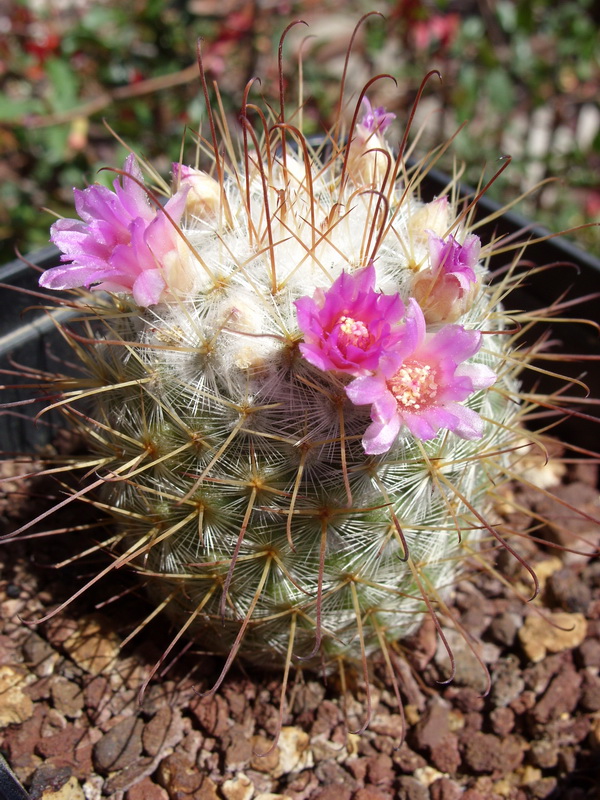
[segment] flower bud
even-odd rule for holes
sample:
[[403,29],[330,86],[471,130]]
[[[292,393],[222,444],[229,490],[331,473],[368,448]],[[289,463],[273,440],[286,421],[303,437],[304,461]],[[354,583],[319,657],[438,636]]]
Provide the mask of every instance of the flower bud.
[[389,169],[390,161],[380,150],[389,151],[382,134],[395,118],[395,114],[385,111],[384,106],[373,109],[366,96],[363,100],[364,115],[354,131],[349,150],[347,165],[348,174],[356,185],[378,188],[383,182]]
[[427,324],[434,324],[454,322],[464,315],[471,307],[479,287],[476,275],[473,268],[477,263],[480,250],[480,239],[475,235],[467,236],[462,246],[451,234],[445,241],[429,231],[430,266],[414,275],[410,292],[422,308]]
[[442,236],[449,227],[449,215],[448,198],[445,196],[437,198],[433,201],[422,206],[409,217],[407,223],[407,229],[410,240],[413,246],[424,246],[428,245],[430,232],[438,236]]
[[186,202],[186,213],[201,219],[217,217],[221,204],[221,186],[217,181],[205,172],[177,163],[173,163],[173,176],[178,188],[189,187]]

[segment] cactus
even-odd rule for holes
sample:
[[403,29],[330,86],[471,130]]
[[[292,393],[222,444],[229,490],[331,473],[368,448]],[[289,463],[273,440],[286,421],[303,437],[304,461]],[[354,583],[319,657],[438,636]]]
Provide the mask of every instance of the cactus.
[[216,691],[236,655],[261,665],[300,666],[330,670],[346,659],[366,665],[371,653],[382,649],[389,666],[388,645],[413,633],[425,616],[445,611],[448,591],[486,540],[518,555],[494,517],[495,499],[541,436],[522,427],[537,398],[520,396],[520,374],[536,356],[536,347],[519,349],[518,315],[503,312],[504,297],[519,280],[514,259],[500,284],[492,284],[486,263],[496,244],[482,241],[470,229],[472,205],[460,208],[449,193],[425,204],[417,193],[425,165],[406,166],[406,135],[398,151],[387,139],[394,115],[370,105],[363,90],[345,136],[341,118],[322,143],[313,147],[294,118],[242,109],[238,153],[228,132],[220,142],[209,106],[212,152],[198,139],[201,169],[175,163],[171,183],[146,184],[138,157],[129,155],[111,190],[97,185],[75,193],[78,220],[58,220],[51,231],[65,262],[41,275],[41,287],[71,291],[81,328],[65,331],[86,373],[82,379],[58,379],[63,397],[53,402],[87,438],[96,476],[73,496],[86,496],[114,518],[115,531],[104,544],[115,552],[110,569],[128,565],[140,573],[154,603],[178,625],[178,637],[195,637],[205,650],[228,655]]

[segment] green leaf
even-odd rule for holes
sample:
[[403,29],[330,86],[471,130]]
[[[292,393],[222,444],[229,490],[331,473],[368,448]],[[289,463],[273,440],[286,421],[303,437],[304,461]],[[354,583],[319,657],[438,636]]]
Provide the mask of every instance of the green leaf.
[[494,108],[499,112],[503,114],[510,112],[514,108],[516,101],[516,97],[515,88],[507,72],[501,69],[495,69],[490,72],[486,80],[487,93]]
[[5,122],[15,122],[20,120],[28,115],[33,114],[43,113],[43,106],[37,98],[12,98],[0,93],[0,121]]
[[54,111],[63,111],[72,108],[78,104],[78,95],[79,81],[77,76],[66,59],[53,58],[48,60],[44,66],[52,87],[52,95],[51,100]]

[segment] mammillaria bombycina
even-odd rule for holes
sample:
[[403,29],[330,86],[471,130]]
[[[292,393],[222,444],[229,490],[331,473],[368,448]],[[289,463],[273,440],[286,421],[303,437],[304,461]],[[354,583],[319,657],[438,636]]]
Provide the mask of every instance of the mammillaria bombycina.
[[[359,663],[368,690],[369,655],[382,650],[390,681],[399,690],[391,656],[396,641],[414,632],[429,614],[439,631],[448,593],[469,562],[485,563],[478,550],[484,539],[514,554],[536,582],[509,529],[498,523],[497,506],[509,502],[503,491],[531,450],[544,445],[547,410],[561,407],[561,397],[520,390],[523,374],[537,357],[539,348],[518,338],[536,316],[510,308],[509,291],[519,283],[517,258],[504,269],[502,285],[493,285],[487,265],[497,243],[478,239],[469,226],[470,216],[453,202],[452,184],[444,196],[426,202],[417,194],[425,161],[410,165],[393,132],[393,114],[364,100],[364,92],[354,100],[354,127],[348,128],[344,102],[329,136],[315,146],[286,115],[286,106],[259,115],[245,97],[238,139],[227,130],[221,143],[210,104],[207,108],[212,154],[202,139],[199,168],[176,164],[164,206],[130,154],[112,190],[95,186],[74,194],[79,220],[61,220],[53,226],[52,240],[63,250],[63,263],[40,277],[43,288],[68,290],[81,328],[64,330],[87,372],[81,380],[55,376],[52,405],[87,435],[91,453],[72,463],[86,478],[60,506],[83,497],[112,518],[115,528],[106,541],[114,560],[105,572],[127,565],[138,572],[151,598],[177,626],[173,644],[185,635],[199,641],[203,650],[227,655],[222,672],[209,692],[217,691],[235,657],[284,669],[283,698],[290,667],[331,671]],[[526,429],[540,414],[540,431]],[[14,533],[26,531],[46,514]]]

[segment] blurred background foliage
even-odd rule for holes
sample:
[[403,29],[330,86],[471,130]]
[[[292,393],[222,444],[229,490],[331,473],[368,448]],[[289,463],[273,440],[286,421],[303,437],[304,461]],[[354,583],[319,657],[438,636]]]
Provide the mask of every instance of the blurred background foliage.
[[[398,83],[382,79],[369,92],[374,105],[383,103],[398,115],[393,132],[399,139],[423,77],[430,69],[438,69],[444,79],[427,84],[412,130],[422,129],[416,152],[423,154],[452,135],[461,123],[469,121],[438,166],[450,172],[464,167],[463,181],[473,185],[496,172],[500,155],[512,154],[513,162],[489,191],[492,197],[508,204],[549,176],[559,179],[533,192],[516,209],[555,231],[598,220],[600,209],[600,110],[598,104],[600,53],[598,46],[599,9],[587,0],[382,0],[378,3],[353,0],[128,0],[0,0],[0,262],[13,258],[16,245],[23,253],[47,244],[51,215],[42,209],[72,217],[72,187],[113,178],[101,166],[120,166],[125,152],[110,128],[167,177],[171,160],[179,160],[184,126],[197,129],[205,115],[196,62],[196,40],[202,36],[205,65],[210,79],[217,80],[223,104],[233,123],[246,81],[260,75],[260,91],[268,100],[277,96],[277,45],[282,31],[291,20],[303,18],[311,27],[295,26],[286,42],[284,57],[290,108],[297,98],[298,58],[302,54],[306,129],[319,134],[333,119],[345,53],[354,24],[362,14],[377,9],[386,19],[372,16],[356,38],[349,76],[349,92],[357,97],[364,83],[376,73],[393,73]],[[599,254],[599,228],[588,228],[575,234],[580,245]]]

